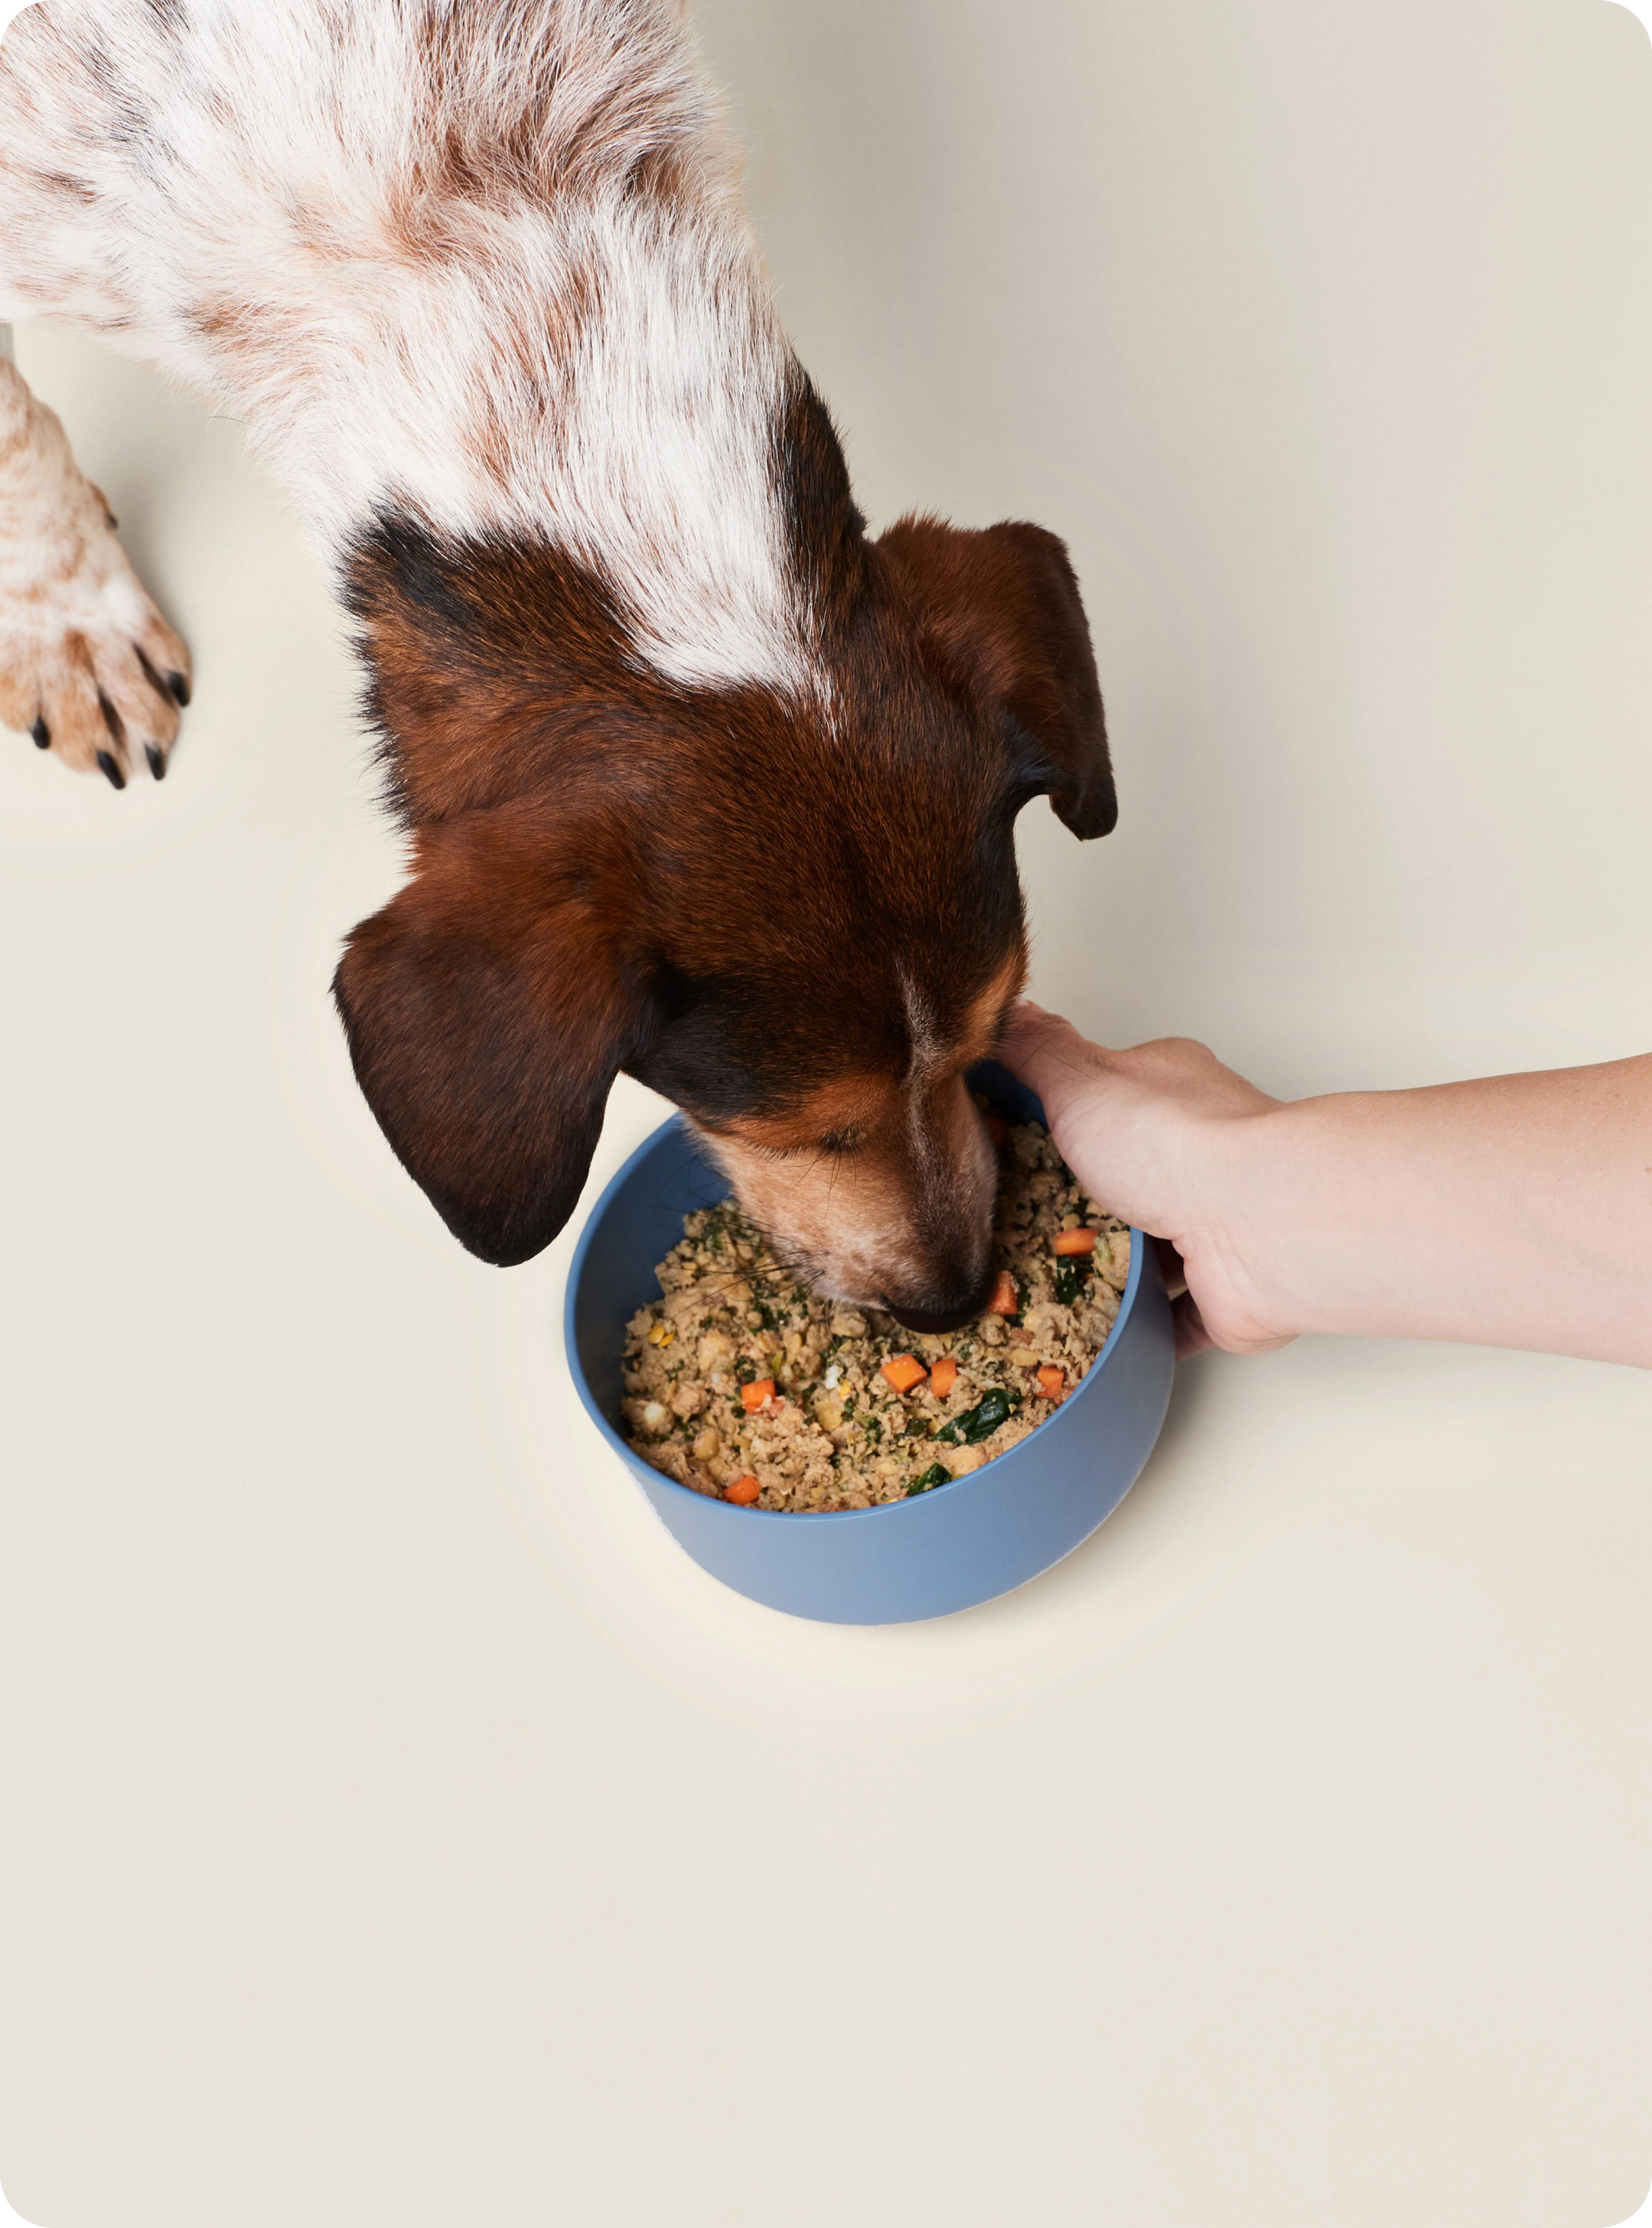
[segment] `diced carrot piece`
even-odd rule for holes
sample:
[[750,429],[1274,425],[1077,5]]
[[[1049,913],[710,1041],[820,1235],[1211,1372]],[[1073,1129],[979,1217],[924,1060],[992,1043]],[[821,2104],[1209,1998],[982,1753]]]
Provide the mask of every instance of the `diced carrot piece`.
[[1096,1247],[1098,1234],[1093,1228],[1079,1227],[1057,1233],[1053,1240],[1053,1252],[1057,1256],[1070,1257],[1092,1253]]
[[761,1489],[760,1482],[755,1476],[748,1473],[733,1479],[725,1489],[725,1498],[731,1502],[747,1507],[758,1501]]
[[997,1115],[989,1113],[986,1117],[986,1126],[992,1143],[996,1149],[1002,1153],[1007,1142],[1008,1131],[1007,1124]]
[[1045,1398],[1059,1402],[1066,1394],[1066,1376],[1062,1369],[1053,1365],[1045,1365],[1038,1369],[1035,1379],[1041,1392]]
[[756,1413],[773,1396],[775,1389],[774,1381],[771,1377],[746,1384],[741,1388],[741,1398],[744,1407],[748,1413]]
[[1007,1269],[1000,1271],[992,1293],[987,1303],[985,1312],[1007,1316],[1019,1312],[1020,1300],[1014,1277]]
[[924,1365],[913,1355],[907,1354],[893,1357],[881,1367],[880,1373],[896,1392],[904,1395],[924,1380],[928,1373]]
[[951,1392],[957,1375],[958,1365],[955,1356],[946,1355],[937,1360],[931,1369],[931,1388],[935,1394],[944,1398]]

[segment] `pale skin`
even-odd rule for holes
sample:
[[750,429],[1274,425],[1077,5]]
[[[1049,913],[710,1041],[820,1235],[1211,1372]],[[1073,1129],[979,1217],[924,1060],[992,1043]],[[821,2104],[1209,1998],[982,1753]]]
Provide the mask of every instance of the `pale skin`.
[[1003,1058],[1043,1101],[1060,1152],[1092,1194],[1166,1244],[1181,1352],[1262,1353],[1308,1332],[1476,1342],[1652,1367],[1652,1055],[1580,1068],[1508,1075],[1412,1090],[1334,1094],[1291,1102],[1269,1098],[1191,1040],[1168,1039],[1117,1052],[1090,1043],[1061,1018],[1023,1001],[1011,1016]]

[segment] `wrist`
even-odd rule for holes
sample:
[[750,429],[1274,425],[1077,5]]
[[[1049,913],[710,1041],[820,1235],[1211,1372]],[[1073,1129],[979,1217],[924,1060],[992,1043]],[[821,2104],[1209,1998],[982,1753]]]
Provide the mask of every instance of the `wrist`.
[[1198,1225],[1176,1240],[1207,1326],[1219,1344],[1236,1351],[1280,1344],[1310,1328],[1299,1261],[1305,1235],[1296,1227],[1302,1205],[1296,1184],[1302,1155],[1301,1124],[1290,1120],[1297,1108],[1274,1101],[1221,1120],[1197,1142],[1198,1180],[1188,1188],[1203,1204]]
[[1418,1171],[1391,1170],[1386,1164],[1383,1116],[1399,1093],[1343,1093],[1278,1103],[1249,1122],[1233,1145],[1235,1246],[1257,1315],[1281,1336],[1315,1333],[1393,1334],[1404,1323],[1417,1261],[1414,1217],[1395,1195],[1396,1175],[1403,1195],[1414,1191]]

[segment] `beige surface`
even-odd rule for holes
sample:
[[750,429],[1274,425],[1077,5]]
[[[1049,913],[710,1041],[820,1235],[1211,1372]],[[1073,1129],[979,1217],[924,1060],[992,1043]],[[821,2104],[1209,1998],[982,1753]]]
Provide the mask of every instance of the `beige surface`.
[[[397,874],[351,725],[351,675],[294,522],[244,464],[237,434],[92,349],[32,330],[18,343],[198,657],[199,700],[164,789],[74,781],[17,740],[0,754],[0,1023],[5,1239],[0,1290],[0,2183],[47,2227],[453,2222],[632,2228],[869,2227],[1602,2228],[1634,2210],[1651,2175],[1652,1381],[1624,1371],[1478,1352],[1323,1344],[1185,1371],[1161,1454],[1118,1516],[1065,1567],[1014,1599],[936,1627],[856,1635],[789,1623],[727,1596],[682,1559],[591,1439],[557,1358],[566,1252],[503,1276],[463,1258],[392,1162],[354,1088],[323,993],[337,938]],[[753,198],[796,336],[845,425],[868,507],[1030,513],[1071,535],[1094,613],[1124,798],[1119,835],[1081,851],[1037,808],[1023,831],[1043,992],[1099,1032],[1198,1031],[1277,1089],[1392,1081],[1625,1053],[1651,1044],[1652,50],[1631,16],[1600,0],[715,0],[705,21],[753,150]],[[631,1087],[618,1093],[595,1182],[658,1112]],[[1566,1233],[1533,1230],[1534,1277]]]

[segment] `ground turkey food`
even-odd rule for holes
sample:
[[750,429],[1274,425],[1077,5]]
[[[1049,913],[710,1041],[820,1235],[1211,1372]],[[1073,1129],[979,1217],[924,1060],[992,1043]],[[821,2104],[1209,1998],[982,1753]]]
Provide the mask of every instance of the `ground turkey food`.
[[887,1313],[818,1300],[803,1289],[732,1200],[685,1217],[685,1236],[658,1268],[663,1298],[640,1309],[628,1325],[624,1373],[624,1422],[632,1445],[653,1467],[704,1495],[784,1512],[835,1510],[893,1501],[973,1470],[1028,1437],[1076,1385],[1100,1351],[1116,1319],[1130,1264],[1129,1229],[1085,1195],[1041,1124],[1007,1130],[993,1253],[996,1284],[990,1310],[958,1332],[933,1336],[906,1331]]

